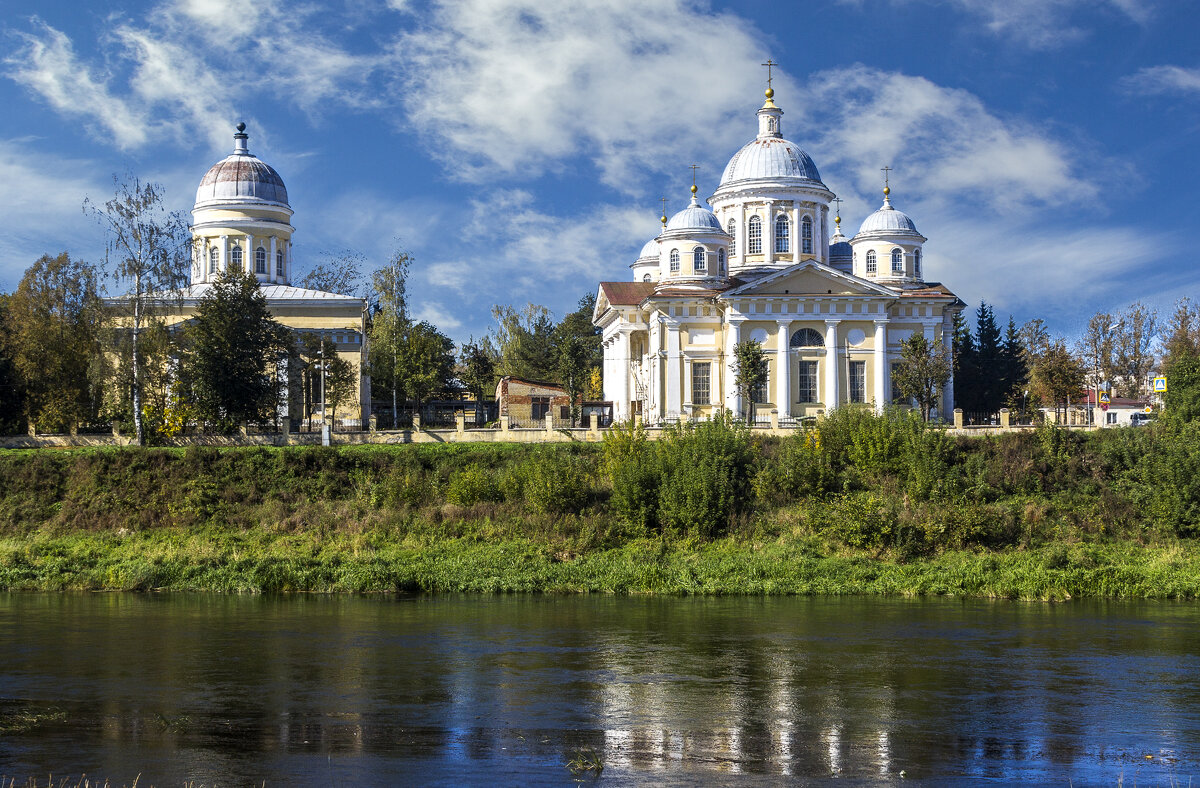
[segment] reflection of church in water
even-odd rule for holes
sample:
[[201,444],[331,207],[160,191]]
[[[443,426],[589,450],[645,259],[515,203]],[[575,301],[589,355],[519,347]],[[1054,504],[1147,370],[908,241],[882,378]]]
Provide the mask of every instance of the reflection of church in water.
[[[732,156],[706,209],[697,202],[695,185],[690,206],[664,221],[660,235],[646,243],[632,267],[632,282],[601,282],[593,320],[603,331],[605,400],[612,400],[618,420],[640,413],[652,421],[686,415],[705,416],[724,408],[740,413],[743,405],[734,387],[733,347],[745,339],[759,340],[768,356],[769,380],[753,397],[786,418],[812,416],[846,403],[874,403],[878,408],[892,400],[891,367],[900,357],[899,343],[916,331],[951,344],[953,318],[965,305],[942,284],[925,281],[922,268],[923,238],[911,218],[893,206],[886,187],[882,207],[867,217],[851,239],[842,235],[839,216],[829,216],[834,194],[825,186],[811,157],[781,134],[781,112],[768,88],[764,105],[758,111],[758,135]],[[953,406],[952,384],[947,384],[937,414],[948,414]]]

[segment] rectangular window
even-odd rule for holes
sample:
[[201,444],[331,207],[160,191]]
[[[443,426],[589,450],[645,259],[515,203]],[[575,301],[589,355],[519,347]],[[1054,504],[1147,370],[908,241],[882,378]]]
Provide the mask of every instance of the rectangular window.
[[903,403],[905,399],[898,386],[896,371],[896,364],[892,364],[890,369],[891,385],[891,395],[893,403]]
[[855,403],[861,403],[865,402],[865,361],[849,361],[849,389],[850,402]]
[[756,404],[761,404],[769,401],[767,393],[768,385],[767,381],[763,381],[754,388],[751,393],[751,399]]
[[1111,412],[1111,411],[1106,414],[1107,416],[1107,424],[1118,424],[1117,412]]
[[535,420],[543,420],[550,409],[550,397],[531,397],[532,418]]
[[711,405],[711,364],[707,362],[692,362],[692,395],[691,400],[693,405]]
[[797,403],[814,403],[819,401],[817,372],[818,362],[801,360],[798,366],[799,375],[798,379],[797,398]]

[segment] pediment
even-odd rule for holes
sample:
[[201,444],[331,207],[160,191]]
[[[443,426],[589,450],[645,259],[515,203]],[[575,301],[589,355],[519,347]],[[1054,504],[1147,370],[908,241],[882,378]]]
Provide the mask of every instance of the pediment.
[[738,295],[770,296],[783,295],[877,295],[894,296],[895,294],[875,284],[812,261],[806,261],[750,282],[730,292],[725,296]]

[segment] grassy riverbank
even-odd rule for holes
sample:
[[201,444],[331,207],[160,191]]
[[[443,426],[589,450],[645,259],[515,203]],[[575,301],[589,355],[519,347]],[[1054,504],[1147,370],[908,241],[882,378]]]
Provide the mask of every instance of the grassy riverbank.
[[210,590],[214,591],[853,594],[946,594],[1041,599],[1083,597],[1200,598],[1200,542],[1193,537],[1200,483],[1191,426],[1117,431],[1083,437],[1049,429],[1036,434],[951,440],[900,416],[847,415],[795,439],[756,441],[735,426],[720,423],[648,443],[632,431],[613,436],[603,445],[490,445],[36,451],[0,453],[0,588],[12,590]]

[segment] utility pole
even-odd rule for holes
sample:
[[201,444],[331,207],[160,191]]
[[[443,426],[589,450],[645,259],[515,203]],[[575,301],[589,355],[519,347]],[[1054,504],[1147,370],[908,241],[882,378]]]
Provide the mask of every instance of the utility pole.
[[392,283],[393,311],[393,330],[392,345],[393,367],[393,394],[392,399],[393,409],[393,429],[398,429],[398,406],[397,361],[398,325],[399,320],[397,295],[398,281],[398,262],[393,254],[392,267],[393,279]]

